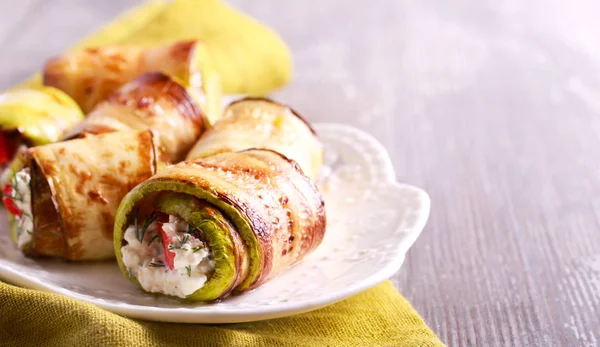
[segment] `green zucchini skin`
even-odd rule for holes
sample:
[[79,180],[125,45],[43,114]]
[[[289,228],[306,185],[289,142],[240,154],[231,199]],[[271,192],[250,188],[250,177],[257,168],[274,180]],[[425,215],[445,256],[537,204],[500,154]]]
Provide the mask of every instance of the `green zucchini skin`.
[[292,265],[300,261],[320,244],[325,233],[326,217],[323,199],[312,181],[304,175],[295,162],[275,152],[254,149],[246,151],[219,154],[207,158],[184,162],[170,166],[136,187],[124,198],[117,212],[114,234],[114,246],[119,266],[124,274],[135,284],[139,285],[136,279],[130,277],[122,260],[123,234],[132,221],[135,210],[144,213],[157,209],[166,213],[179,216],[203,232],[215,257],[217,269],[204,286],[185,299],[191,301],[209,301],[223,298],[232,293],[240,293],[256,288]]
[[[30,181],[32,226],[31,239],[27,244],[21,246],[24,254],[33,257],[50,257],[73,261],[88,261],[114,259],[113,235],[115,214],[123,198],[131,188],[153,176],[161,164],[158,155],[160,143],[155,132],[151,130],[115,132],[28,148],[19,151],[9,170],[16,172],[23,170],[29,170]],[[17,229],[15,218],[11,216],[8,223],[16,243]]]
[[212,301],[229,294],[238,283],[248,269],[248,259],[247,254],[233,224],[215,207],[193,196],[181,193],[169,192],[164,192],[159,194],[154,203],[155,208],[161,212],[181,218],[194,227],[201,231],[215,256],[216,265],[215,270],[210,279],[204,286],[188,298],[193,301]]

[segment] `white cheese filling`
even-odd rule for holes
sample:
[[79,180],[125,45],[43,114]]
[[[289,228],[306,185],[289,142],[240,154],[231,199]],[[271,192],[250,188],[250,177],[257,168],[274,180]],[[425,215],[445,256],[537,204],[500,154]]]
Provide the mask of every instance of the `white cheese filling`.
[[[203,287],[210,275],[214,272],[215,264],[212,253],[201,240],[188,233],[189,225],[184,221],[174,216],[169,216],[169,223],[154,222],[148,226],[141,242],[137,238],[135,225],[130,225],[125,232],[124,238],[128,243],[121,248],[123,264],[127,267],[130,277],[136,278],[145,291],[165,294],[184,298]],[[161,226],[164,232],[170,240],[167,252],[174,252],[173,270],[169,268],[165,259],[165,252],[160,231]],[[142,225],[138,225],[138,233],[142,227]]]
[[25,168],[15,173],[14,175],[10,180],[10,185],[13,187],[12,198],[16,206],[21,212],[20,216],[16,215],[14,216],[17,222],[17,248],[22,249],[31,242],[33,230],[33,224],[31,198],[31,194],[30,183],[31,179],[30,175],[29,168]]

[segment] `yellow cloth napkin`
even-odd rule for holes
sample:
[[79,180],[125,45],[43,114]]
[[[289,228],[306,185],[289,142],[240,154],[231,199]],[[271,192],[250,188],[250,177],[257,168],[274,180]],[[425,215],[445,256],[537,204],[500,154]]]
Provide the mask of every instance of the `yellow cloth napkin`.
[[[278,35],[272,30],[220,0],[177,0],[172,2],[162,1],[154,1],[144,4],[125,13],[111,23],[74,46],[75,48],[113,44],[130,44],[151,45],[178,40],[199,39],[204,41],[214,61],[216,69],[220,73],[224,94],[237,94],[264,95],[283,86],[290,80],[292,72],[292,59],[288,48]],[[37,74],[18,87],[41,84],[41,75]]]
[[248,323],[212,325],[160,323],[128,319],[88,304],[59,295],[19,288],[0,282],[0,345],[13,346],[216,346],[443,346],[413,308],[395,289],[388,280],[376,287],[339,303],[314,311],[284,318]]

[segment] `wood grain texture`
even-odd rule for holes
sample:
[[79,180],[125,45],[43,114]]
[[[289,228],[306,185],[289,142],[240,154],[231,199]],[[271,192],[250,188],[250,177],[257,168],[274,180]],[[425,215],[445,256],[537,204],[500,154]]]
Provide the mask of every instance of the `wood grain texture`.
[[[592,0],[477,1],[457,0],[389,1],[385,0],[284,2],[239,0],[232,3],[275,28],[291,46],[295,61],[295,82],[274,97],[291,104],[312,121],[343,122],[362,128],[380,139],[391,154],[399,180],[424,187],[432,197],[432,216],[420,239],[410,251],[403,269],[393,277],[394,282],[448,346],[600,346],[600,71],[599,2]],[[7,87],[38,69],[45,58],[64,49],[136,1],[83,2],[71,0],[0,2],[0,40],[4,48],[0,53],[0,87]]]

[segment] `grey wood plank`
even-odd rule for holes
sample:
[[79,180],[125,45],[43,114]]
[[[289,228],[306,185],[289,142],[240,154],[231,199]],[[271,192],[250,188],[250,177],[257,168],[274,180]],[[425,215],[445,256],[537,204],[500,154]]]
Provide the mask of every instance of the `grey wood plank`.
[[[5,7],[0,10],[0,42],[6,41],[18,34],[18,30],[21,24],[23,24],[27,17],[36,11],[36,7],[40,2],[40,0],[25,0],[21,1],[13,1],[9,6]],[[47,1],[52,3],[52,0]]]
[[[40,69],[48,58],[59,53],[104,25],[123,11],[141,2],[137,0],[117,1],[106,1],[53,0],[36,3],[33,9],[30,8],[25,19],[15,22],[16,27],[9,30],[9,37],[3,39],[0,34],[3,49],[0,53],[0,64],[9,68],[0,70],[0,89],[6,88],[17,83]],[[14,6],[21,6],[18,1],[0,2],[0,12],[4,18],[14,11]]]
[[282,94],[313,120],[340,121],[364,128],[380,139],[391,153],[399,180],[425,187],[432,196],[432,219],[393,281],[448,345],[517,346],[598,345],[600,288],[599,243],[596,196],[600,187],[597,176],[598,136],[598,39],[589,35],[598,28],[592,16],[599,4],[585,0],[567,5],[560,2],[448,2],[437,1],[403,2],[370,1],[339,5],[332,2],[316,6],[243,3],[243,8],[278,28],[295,51],[297,80]]
[[[432,216],[424,232],[409,253],[403,269],[392,279],[399,290],[410,300],[444,342],[452,346],[595,346],[600,344],[600,236],[599,230],[600,192],[600,73],[599,2],[590,0],[565,1],[422,1],[282,2],[237,0],[232,3],[275,28],[291,46],[295,62],[295,80],[275,96],[293,105],[311,121],[344,122],[361,128],[379,138],[391,154],[398,180],[424,187],[432,197]],[[0,74],[0,87],[5,87],[34,71],[46,57],[56,54],[133,3],[119,1],[87,2],[56,0],[36,14],[36,22],[5,45],[0,62],[5,67]],[[2,2],[0,13],[5,14],[15,4]]]

